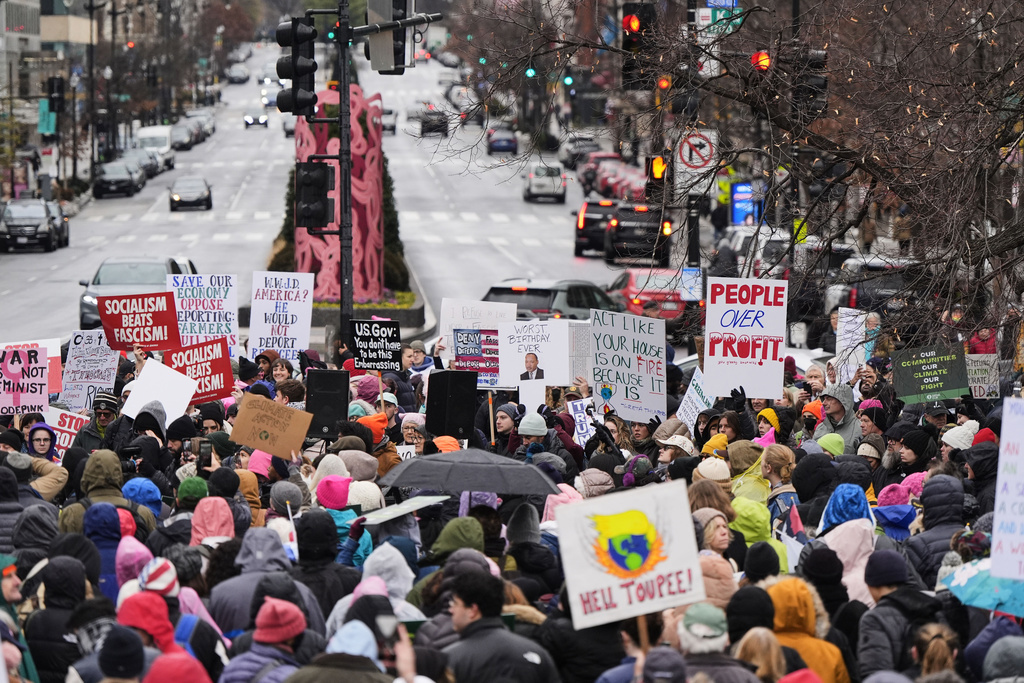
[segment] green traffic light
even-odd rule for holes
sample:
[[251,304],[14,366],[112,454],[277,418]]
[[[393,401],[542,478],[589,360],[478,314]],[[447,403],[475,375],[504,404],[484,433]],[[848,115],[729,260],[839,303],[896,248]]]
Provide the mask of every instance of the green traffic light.
[[487,63],[487,59],[484,57],[480,57],[478,60],[481,65],[485,65]]
[[468,34],[467,36],[467,40],[470,41],[474,40],[473,39],[473,35],[472,34]]
[[525,70],[525,73],[526,77],[531,78],[535,77],[537,72],[535,68],[531,66]]
[[571,86],[573,84],[574,80],[571,75],[566,75],[563,79],[563,83],[567,86]]
[[333,31],[329,31],[327,35],[328,40],[334,40],[335,38],[335,34]]

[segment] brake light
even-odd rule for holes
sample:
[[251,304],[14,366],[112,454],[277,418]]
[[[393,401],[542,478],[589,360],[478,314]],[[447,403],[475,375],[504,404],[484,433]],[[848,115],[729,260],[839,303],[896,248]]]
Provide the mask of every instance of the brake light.
[[528,290],[528,289],[529,288],[520,286],[518,287],[514,286],[510,288],[513,291],[520,292],[524,292]]
[[562,317],[562,313],[559,311],[555,311],[552,316],[552,317],[556,319],[560,319]]
[[641,303],[641,300],[638,298],[633,298],[632,301],[632,303],[637,305]]
[[619,223],[617,219],[618,218],[612,218],[609,222],[609,227],[617,227],[618,223]]
[[463,112],[461,113],[460,114],[460,119],[465,119],[467,115],[465,114],[467,113]]
[[855,287],[850,289],[848,301],[848,308],[856,308],[857,304],[857,291]]
[[704,308],[706,304],[706,301],[702,299],[702,300],[699,301],[699,306],[700,308]]
[[599,206],[612,206],[614,201],[610,200],[602,200],[600,201],[599,202]]
[[665,237],[671,235],[672,229],[672,225],[670,221],[664,221],[662,224],[662,233]]
[[639,206],[634,207],[634,211],[639,212],[648,212],[649,210],[648,206],[641,205]]
[[431,58],[431,53],[427,52],[425,55],[426,60]]
[[578,214],[577,225],[577,229],[583,230],[585,218],[585,213],[587,206],[586,201],[581,208]]
[[534,176],[533,172],[528,175],[530,176],[528,177],[532,179]]

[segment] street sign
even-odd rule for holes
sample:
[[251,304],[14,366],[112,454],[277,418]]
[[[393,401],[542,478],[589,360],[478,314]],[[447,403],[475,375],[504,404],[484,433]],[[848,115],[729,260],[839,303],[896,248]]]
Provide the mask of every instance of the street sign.
[[714,181],[719,159],[718,138],[718,130],[704,128],[689,132],[680,139],[675,158],[676,197],[681,197],[687,194],[704,194],[709,190]]
[[743,21],[742,14],[743,10],[739,8],[718,8],[706,7],[697,9],[697,25],[702,32],[712,34],[728,34],[738,29]]
[[736,6],[736,0],[707,0],[707,6],[715,8],[730,8]]

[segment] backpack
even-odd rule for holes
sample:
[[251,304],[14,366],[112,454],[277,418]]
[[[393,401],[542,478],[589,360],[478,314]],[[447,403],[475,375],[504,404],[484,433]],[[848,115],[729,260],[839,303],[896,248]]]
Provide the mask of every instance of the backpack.
[[[115,507],[127,510],[131,512],[136,525],[136,529],[134,535],[135,538],[144,544],[148,538],[150,531],[145,521],[139,513],[139,505],[133,501],[127,501],[127,505],[112,503]],[[89,498],[84,498],[77,502],[83,507],[83,511],[87,511],[94,502]]]
[[174,635],[174,642],[181,647],[193,658],[198,659],[190,641],[198,625],[199,617],[191,614],[182,614],[175,628]]

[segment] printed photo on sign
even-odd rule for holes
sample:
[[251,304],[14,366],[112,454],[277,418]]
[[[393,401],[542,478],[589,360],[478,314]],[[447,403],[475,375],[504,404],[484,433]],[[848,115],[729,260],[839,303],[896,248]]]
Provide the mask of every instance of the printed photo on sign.
[[569,360],[569,321],[557,320],[541,321],[521,321],[498,324],[500,379],[502,385],[515,385],[522,381],[533,380],[545,380],[552,385],[570,384],[573,380]]
[[226,338],[231,358],[237,358],[240,351],[238,316],[238,275],[188,274],[167,274],[167,286],[174,296],[182,346],[190,346],[222,337]]
[[443,298],[438,317],[441,342],[446,348],[440,354],[445,361],[451,361],[454,357],[454,350],[452,341],[454,329],[467,329],[496,330],[499,323],[515,321],[517,314],[517,306],[513,303],[488,302],[448,298]]
[[512,388],[515,384],[503,388],[499,382],[499,350],[497,330],[465,329],[453,329],[451,335],[454,357],[450,366],[452,370],[477,371],[477,388],[482,389]]
[[249,359],[254,360],[262,351],[273,350],[297,366],[300,352],[309,347],[315,273],[291,273],[256,271],[253,275],[248,350]]
[[91,410],[94,397],[99,391],[112,390],[115,384],[120,357],[119,353],[108,346],[103,330],[76,331],[72,334],[63,374],[60,401],[73,411]]
[[[590,398],[574,401],[570,401],[566,403],[566,409],[573,418],[575,423],[575,431],[573,435],[574,442],[583,447],[589,439],[593,436],[596,430],[592,423],[594,419],[593,412],[593,400]],[[590,414],[586,411],[590,409]]]
[[185,347],[165,354],[164,359],[168,367],[191,378],[197,382],[197,389],[190,403],[197,404],[229,397],[234,387],[232,367],[227,344],[227,337],[217,339]]
[[592,385],[596,412],[601,415],[613,411],[625,420],[647,421],[656,416],[664,419],[666,415],[666,341],[664,320],[591,309],[591,349]]
[[113,349],[131,351],[136,344],[148,351],[162,351],[181,347],[179,327],[175,309],[173,294],[168,291],[148,294],[98,297],[97,304],[101,321],[108,345]]
[[568,590],[573,626],[577,630],[614,622],[704,600],[705,592],[692,519],[689,514],[679,514],[679,510],[689,510],[686,482],[672,482],[560,506],[555,511],[559,534],[559,547]]
[[403,370],[402,361],[400,324],[396,321],[352,320],[352,326],[355,360],[355,367],[359,369],[374,370],[380,372],[399,372]]
[[48,360],[45,349],[37,347],[4,349],[0,350],[0,415],[7,415],[45,412],[48,408]]

